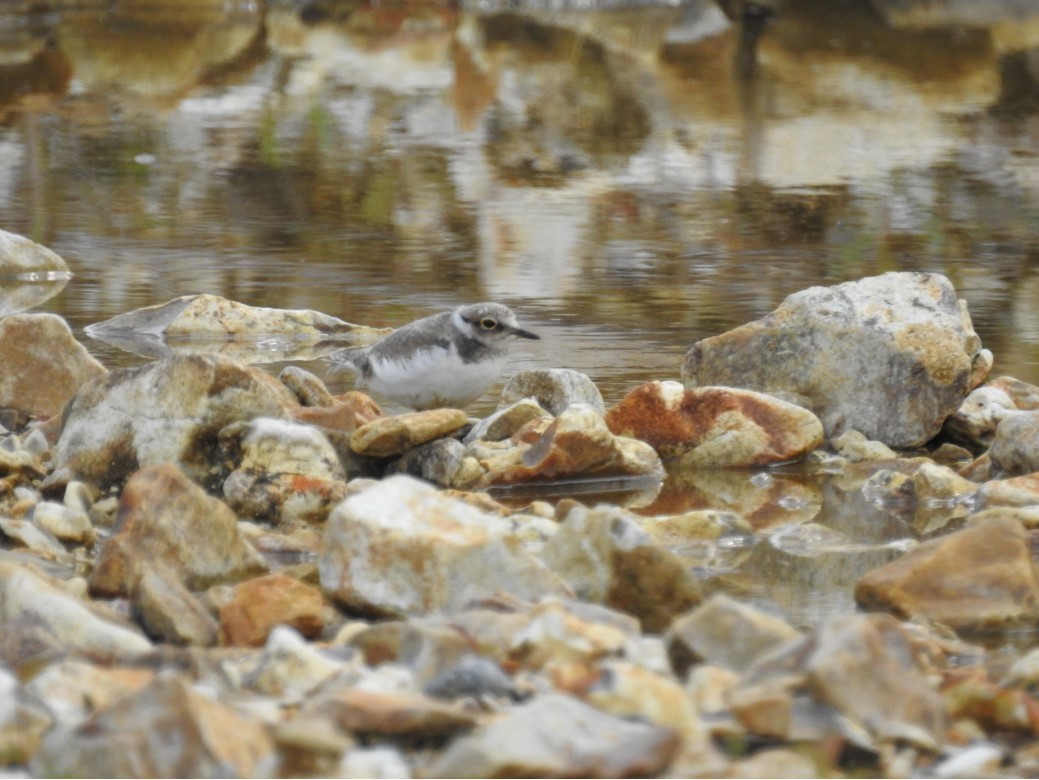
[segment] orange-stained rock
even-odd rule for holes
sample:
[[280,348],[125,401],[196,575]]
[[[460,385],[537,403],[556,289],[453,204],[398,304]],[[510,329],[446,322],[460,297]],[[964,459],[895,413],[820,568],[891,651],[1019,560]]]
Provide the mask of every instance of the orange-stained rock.
[[238,583],[233,589],[229,601],[220,607],[220,644],[238,646],[262,646],[275,626],[282,624],[289,625],[306,637],[314,637],[320,634],[326,622],[324,603],[319,589],[279,572]]
[[293,418],[298,421],[326,429],[350,433],[366,423],[383,416],[383,412],[377,403],[363,392],[351,391],[333,398],[333,404],[325,406],[300,407],[292,411]]
[[653,446],[664,461],[675,461],[687,467],[737,467],[760,466],[797,459],[823,443],[823,426],[812,412],[763,393],[722,387],[702,387],[685,390],[680,383],[655,381],[641,385],[627,394],[618,405],[607,411],[605,419],[613,434],[636,438]]
[[902,617],[937,621],[958,630],[976,631],[1017,626],[1034,626],[1039,619],[1039,579],[1030,555],[1028,535],[1019,522],[1007,517],[996,517],[982,520],[952,534],[924,542],[898,559],[863,576],[855,586],[855,599],[862,608],[889,610]]
[[371,691],[354,688],[342,688],[321,696],[304,710],[305,714],[327,717],[348,731],[360,734],[419,738],[441,737],[471,728],[477,721],[474,714],[452,704],[445,703],[420,694]]

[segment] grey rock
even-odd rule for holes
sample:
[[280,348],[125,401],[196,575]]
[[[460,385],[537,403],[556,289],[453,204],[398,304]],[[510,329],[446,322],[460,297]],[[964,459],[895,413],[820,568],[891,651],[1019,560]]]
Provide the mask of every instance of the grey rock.
[[738,387],[774,394],[814,411],[831,437],[851,428],[895,448],[910,448],[927,442],[939,432],[945,419],[955,412],[977,379],[973,370],[984,354],[965,307],[947,278],[939,274],[915,273],[890,273],[830,287],[815,287],[793,294],[767,317],[695,344],[686,354],[681,371],[686,387],[717,385]]
[[499,405],[499,410],[525,398],[532,398],[549,414],[555,416],[560,414],[573,404],[588,404],[600,415],[605,412],[605,406],[600,392],[588,375],[570,369],[555,368],[519,371],[510,378],[503,389]]

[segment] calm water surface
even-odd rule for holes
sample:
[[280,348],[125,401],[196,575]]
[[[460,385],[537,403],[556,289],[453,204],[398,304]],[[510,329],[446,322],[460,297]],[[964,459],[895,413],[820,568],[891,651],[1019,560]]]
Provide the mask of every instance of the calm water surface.
[[[52,13],[0,8],[0,228],[30,236],[64,256],[76,277],[37,310],[58,312],[75,328],[191,292],[214,293],[254,305],[317,309],[361,324],[392,326],[463,301],[507,301],[542,341],[518,344],[510,368],[565,366],[589,373],[610,403],[646,379],[677,379],[682,356],[693,342],[767,314],[793,291],[894,270],[930,270],[947,274],[967,301],[977,329],[996,358],[996,371],[1039,384],[1039,16],[994,11],[961,18],[938,3],[835,2],[792,0],[755,41],[705,1],[605,10],[424,4],[413,12],[363,4],[300,15],[285,7],[195,1],[171,9],[137,3],[117,13],[100,3],[51,4]],[[801,547],[763,543],[719,550],[696,564],[752,592],[765,590],[801,623],[850,606],[850,583],[898,551],[836,552],[806,558]],[[781,475],[768,500],[798,507],[792,514],[871,545],[920,534],[911,522],[841,503],[825,485]],[[110,368],[144,359],[82,336]],[[644,512],[674,511],[691,493],[668,487]],[[493,409],[493,393],[474,413]]]

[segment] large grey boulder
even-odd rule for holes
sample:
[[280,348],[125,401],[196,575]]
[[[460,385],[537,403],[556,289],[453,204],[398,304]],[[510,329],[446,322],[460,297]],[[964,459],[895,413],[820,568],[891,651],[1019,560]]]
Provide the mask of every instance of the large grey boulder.
[[959,300],[949,279],[936,273],[890,273],[830,287],[814,287],[789,296],[777,309],[764,318],[694,344],[685,356],[681,374],[686,388],[714,385],[736,387],[774,394],[809,409],[819,417],[829,438],[851,429],[896,448],[916,447],[936,436],[946,418],[956,411],[968,392],[981,381],[989,356],[973,329],[964,301]]

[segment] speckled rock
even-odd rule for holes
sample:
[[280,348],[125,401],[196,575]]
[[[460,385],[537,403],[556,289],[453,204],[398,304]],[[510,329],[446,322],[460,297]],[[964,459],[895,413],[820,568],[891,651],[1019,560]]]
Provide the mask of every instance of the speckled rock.
[[224,429],[220,436],[227,447],[229,438],[241,453],[237,467],[229,474],[222,487],[226,503],[241,516],[276,522],[323,522],[333,506],[346,496],[346,474],[332,445],[316,428],[298,423],[270,418],[256,418],[237,430]]
[[559,530],[545,546],[543,556],[547,563],[568,582],[580,598],[601,603],[639,618],[644,632],[658,632],[665,630],[673,618],[698,605],[702,597],[700,583],[681,559],[655,543],[636,521],[620,509],[604,506],[589,510],[577,504],[565,516]]
[[50,417],[60,412],[81,386],[94,380],[102,380],[109,372],[74,337],[67,323],[58,315],[46,313],[12,315],[0,318],[0,364],[5,368],[0,374],[0,406],[23,411],[34,417]]
[[235,586],[228,600],[219,610],[221,644],[239,646],[262,646],[272,631],[278,625],[290,626],[311,639],[321,633],[327,618],[321,594],[317,588],[280,573],[274,573],[262,577],[250,579]]
[[233,422],[261,417],[287,418],[296,404],[288,390],[269,374],[218,356],[195,356],[187,355],[111,372],[108,376],[84,383],[66,412],[64,425],[55,450],[55,468],[68,479],[78,479],[101,487],[122,483],[137,469],[152,465],[175,464],[198,483],[217,490],[228,472],[219,457],[218,437],[220,430]]
[[126,483],[121,496],[115,533],[106,541],[89,578],[91,592],[100,596],[129,595],[140,576],[139,565],[140,561],[161,560],[171,568],[190,590],[200,590],[220,582],[232,582],[265,572],[267,568],[263,558],[239,536],[235,514],[222,502],[209,496],[172,465],[149,467],[138,472]]
[[499,405],[499,410],[525,398],[532,399],[551,415],[558,416],[570,406],[576,404],[589,405],[600,415],[606,410],[600,391],[586,374],[569,369],[555,368],[518,371],[510,378],[503,389]]
[[817,413],[829,438],[851,428],[895,448],[915,447],[932,439],[978,381],[973,367],[987,356],[973,328],[965,306],[946,277],[937,274],[909,272],[886,274],[830,287],[815,287],[790,295],[771,315],[721,335],[702,340],[689,349],[681,369],[686,388],[714,385],[737,387],[775,394]]
[[546,694],[509,711],[502,717],[453,742],[428,770],[427,776],[468,778],[489,777],[609,777],[654,776],[665,770],[680,745],[680,736],[672,729],[628,720],[601,712],[574,698],[559,694]]
[[194,690],[187,680],[176,673],[163,671],[151,684],[100,709],[75,728],[58,728],[49,733],[30,768],[37,776],[74,776],[110,777],[167,776],[196,777],[224,776],[259,777],[271,775],[277,768],[274,745],[263,723],[243,716],[226,706]]
[[958,630],[980,631],[1017,626],[1034,626],[1039,618],[1039,581],[1030,554],[1027,532],[1012,518],[998,517],[975,522],[964,529],[923,543],[896,560],[866,574],[856,584],[854,593],[857,604],[868,609],[887,609],[904,618],[918,618],[937,621]]
[[605,415],[606,423],[613,433],[638,439],[651,444],[665,462],[673,462],[685,468],[736,467],[761,466],[798,459],[823,443],[823,428],[817,417],[809,411],[771,396],[751,391],[717,387],[702,387],[686,390],[678,382],[648,382],[631,391]]
[[372,457],[388,457],[402,454],[415,447],[440,438],[454,434],[468,424],[468,417],[464,411],[452,409],[434,409],[375,419],[361,426],[351,435],[350,446],[357,454]]
[[325,530],[319,562],[321,585],[325,593],[352,609],[384,615],[419,615],[439,610],[457,611],[473,600],[502,590],[523,599],[569,592],[565,584],[510,536],[507,522],[499,516],[487,514],[460,500],[444,497],[426,483],[401,475],[383,480],[344,500],[331,514]]

